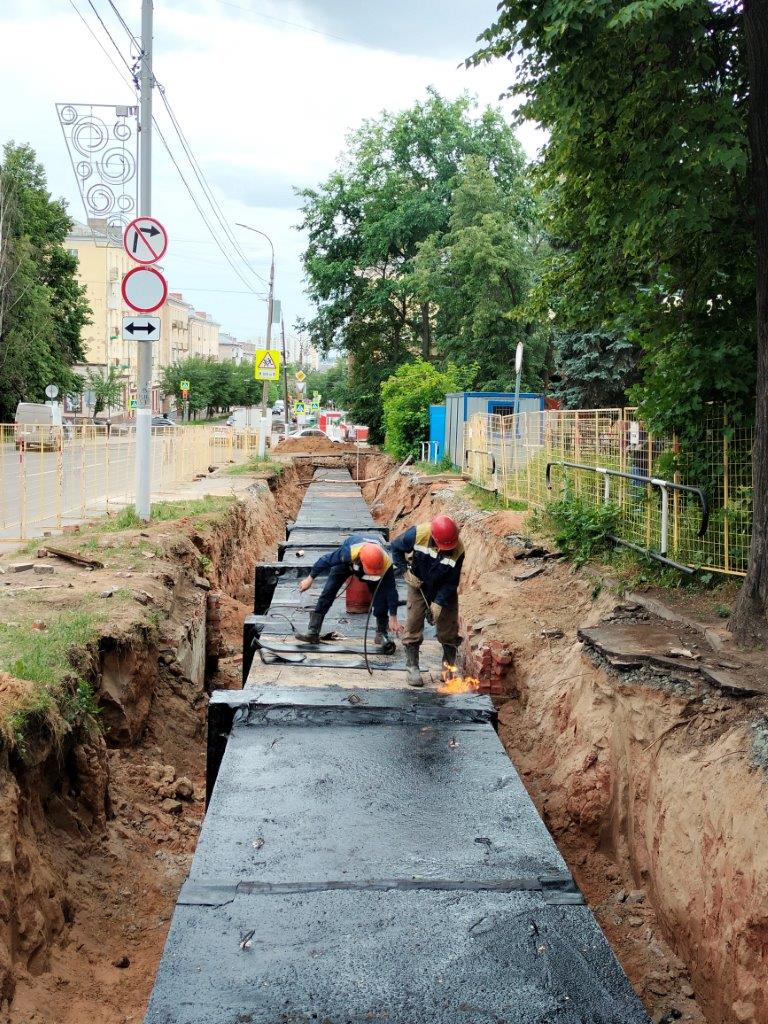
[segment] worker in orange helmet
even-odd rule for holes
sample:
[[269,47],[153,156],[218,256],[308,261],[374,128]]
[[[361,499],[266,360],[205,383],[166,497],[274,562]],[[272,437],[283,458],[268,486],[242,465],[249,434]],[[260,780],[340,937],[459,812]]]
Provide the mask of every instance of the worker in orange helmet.
[[300,582],[299,589],[302,593],[308,590],[319,576],[327,573],[328,577],[314,610],[310,614],[307,632],[296,634],[297,639],[311,643],[318,643],[324,618],[342,586],[352,575],[366,582],[374,597],[373,610],[376,620],[375,644],[382,649],[381,653],[392,654],[396,646],[389,636],[389,629],[396,635],[402,630],[397,618],[398,598],[392,557],[381,540],[353,534],[333,551],[317,559],[307,577]]
[[464,557],[464,552],[456,522],[449,515],[438,515],[430,522],[421,523],[408,529],[394,540],[391,544],[397,576],[403,574],[408,585],[406,626],[402,638],[406,655],[407,683],[415,687],[424,686],[419,665],[419,650],[423,640],[424,618],[435,624],[438,639],[442,645],[444,667],[455,665],[461,639],[459,635],[458,590]]

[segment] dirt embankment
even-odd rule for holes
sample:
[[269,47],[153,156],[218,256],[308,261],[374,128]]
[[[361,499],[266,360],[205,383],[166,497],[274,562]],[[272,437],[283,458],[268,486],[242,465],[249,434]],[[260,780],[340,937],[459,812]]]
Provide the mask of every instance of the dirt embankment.
[[[188,870],[203,815],[206,681],[206,606],[218,589],[235,610],[216,624],[226,650],[239,653],[241,624],[256,559],[274,557],[276,541],[283,535],[284,519],[298,508],[300,491],[290,467],[276,496],[263,483],[219,515],[191,514],[186,520],[154,522],[144,530],[83,534],[59,543],[105,564],[91,572],[58,559],[47,559],[46,590],[35,591],[32,572],[12,576],[23,581],[13,600],[33,603],[40,628],[53,630],[57,614],[77,608],[110,608],[107,618],[87,648],[72,652],[72,676],[90,682],[100,709],[98,729],[86,715],[75,728],[66,718],[66,707],[45,710],[19,745],[0,739],[0,1021],[7,1024],[80,1024],[89,1019],[114,1024],[141,1022],[178,890]],[[23,694],[25,684],[7,679],[14,700]],[[3,616],[10,617],[0,590]]]
[[654,1021],[708,1021],[712,1024],[767,1024],[768,1015],[768,847],[765,842],[768,784],[765,770],[753,765],[754,725],[768,714],[765,698],[734,698],[705,683],[663,672],[617,670],[584,650],[576,630],[611,618],[620,600],[586,572],[574,572],[568,562],[539,562],[540,574],[520,567],[532,564],[515,558],[526,530],[525,514],[510,512],[479,513],[455,495],[458,484],[436,483],[407,473],[368,485],[367,497],[377,503],[380,520],[396,524],[393,533],[440,510],[452,511],[461,522],[467,556],[462,585],[462,615],[471,653],[487,643],[504,651],[506,701],[500,697],[500,735],[622,963]]

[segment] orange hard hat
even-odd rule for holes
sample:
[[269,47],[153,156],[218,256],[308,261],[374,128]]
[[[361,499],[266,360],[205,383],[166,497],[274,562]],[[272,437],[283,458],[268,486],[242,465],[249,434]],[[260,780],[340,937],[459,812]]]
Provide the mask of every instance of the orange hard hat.
[[455,548],[458,542],[459,536],[459,531],[456,522],[449,516],[443,514],[437,516],[432,520],[431,527],[431,534],[436,546],[440,550],[451,550]]
[[378,544],[371,542],[363,544],[359,555],[361,564],[366,575],[375,576],[382,576],[385,564],[385,559],[384,552]]

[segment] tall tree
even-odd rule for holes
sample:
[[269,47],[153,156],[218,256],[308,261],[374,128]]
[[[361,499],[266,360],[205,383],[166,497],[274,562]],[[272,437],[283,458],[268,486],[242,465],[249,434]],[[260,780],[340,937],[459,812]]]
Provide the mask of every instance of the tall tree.
[[78,390],[70,367],[83,357],[80,338],[82,327],[89,322],[90,313],[83,288],[76,279],[77,260],[66,251],[64,243],[72,224],[63,202],[52,199],[47,189],[45,173],[30,146],[5,145],[0,171],[0,419],[9,420],[19,400],[42,400],[46,384],[57,383],[62,391]]
[[523,314],[533,278],[538,255],[536,210],[525,174],[501,184],[481,157],[467,157],[450,198],[448,226],[444,232],[431,234],[420,247],[413,266],[417,296],[434,307],[435,352],[463,364],[477,364],[476,386],[502,390],[515,385],[514,354],[518,341],[527,342],[526,386],[538,386],[547,343]]
[[318,310],[308,327],[316,344],[325,351],[337,346],[354,356],[350,368],[350,394],[353,406],[367,404],[368,423],[378,429],[381,418],[379,385],[400,364],[417,353],[428,359],[436,345],[434,330],[437,309],[434,297],[418,288],[414,276],[416,254],[427,239],[447,232],[451,214],[451,198],[468,158],[477,157],[501,186],[512,189],[522,173],[524,158],[517,139],[496,110],[486,109],[475,116],[467,96],[449,102],[431,90],[424,102],[398,114],[383,113],[377,120],[369,121],[349,137],[347,151],[338,170],[317,188],[303,190],[303,226],[310,240],[303,260],[311,298]]
[[740,4],[725,0],[501,0],[499,20],[485,34],[486,45],[473,61],[520,53],[512,92],[523,98],[520,114],[542,124],[550,132],[537,177],[552,247],[541,289],[542,314],[552,308],[559,332],[619,331],[642,350],[643,383],[635,396],[656,428],[689,428],[707,402],[722,401],[745,410],[751,403],[755,385],[753,215],[747,176],[747,86]]
[[751,156],[750,163],[755,210],[756,252],[757,375],[755,436],[753,448],[753,515],[750,557],[747,576],[736,604],[730,625],[733,632],[742,640],[756,639],[764,644],[768,643],[768,0],[744,0],[744,23],[750,94],[749,133]]

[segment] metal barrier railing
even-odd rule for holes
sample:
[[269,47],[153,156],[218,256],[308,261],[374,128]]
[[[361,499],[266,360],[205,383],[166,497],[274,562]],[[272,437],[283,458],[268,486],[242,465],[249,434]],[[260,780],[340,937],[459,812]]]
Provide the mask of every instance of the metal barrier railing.
[[692,568],[668,558],[669,542],[669,502],[670,492],[694,494],[698,499],[701,516],[697,535],[700,539],[706,534],[709,523],[709,509],[706,494],[702,488],[637,473],[629,473],[605,467],[560,460],[546,463],[546,486],[550,491],[552,487],[551,472],[553,465],[561,468],[588,472],[603,476],[603,504],[611,503],[611,478],[627,480],[634,484],[651,486],[657,488],[661,495],[661,511],[660,546],[658,551],[633,543],[615,535],[610,535],[610,539],[617,543],[637,551],[689,574],[693,572]]
[[477,480],[473,479],[473,485],[493,493],[498,493],[499,488],[497,478],[497,463],[495,454],[487,449],[465,449],[464,454],[464,466],[466,470],[469,466],[469,456],[472,455],[480,456],[488,460],[490,464],[490,479],[493,485],[490,486]]

